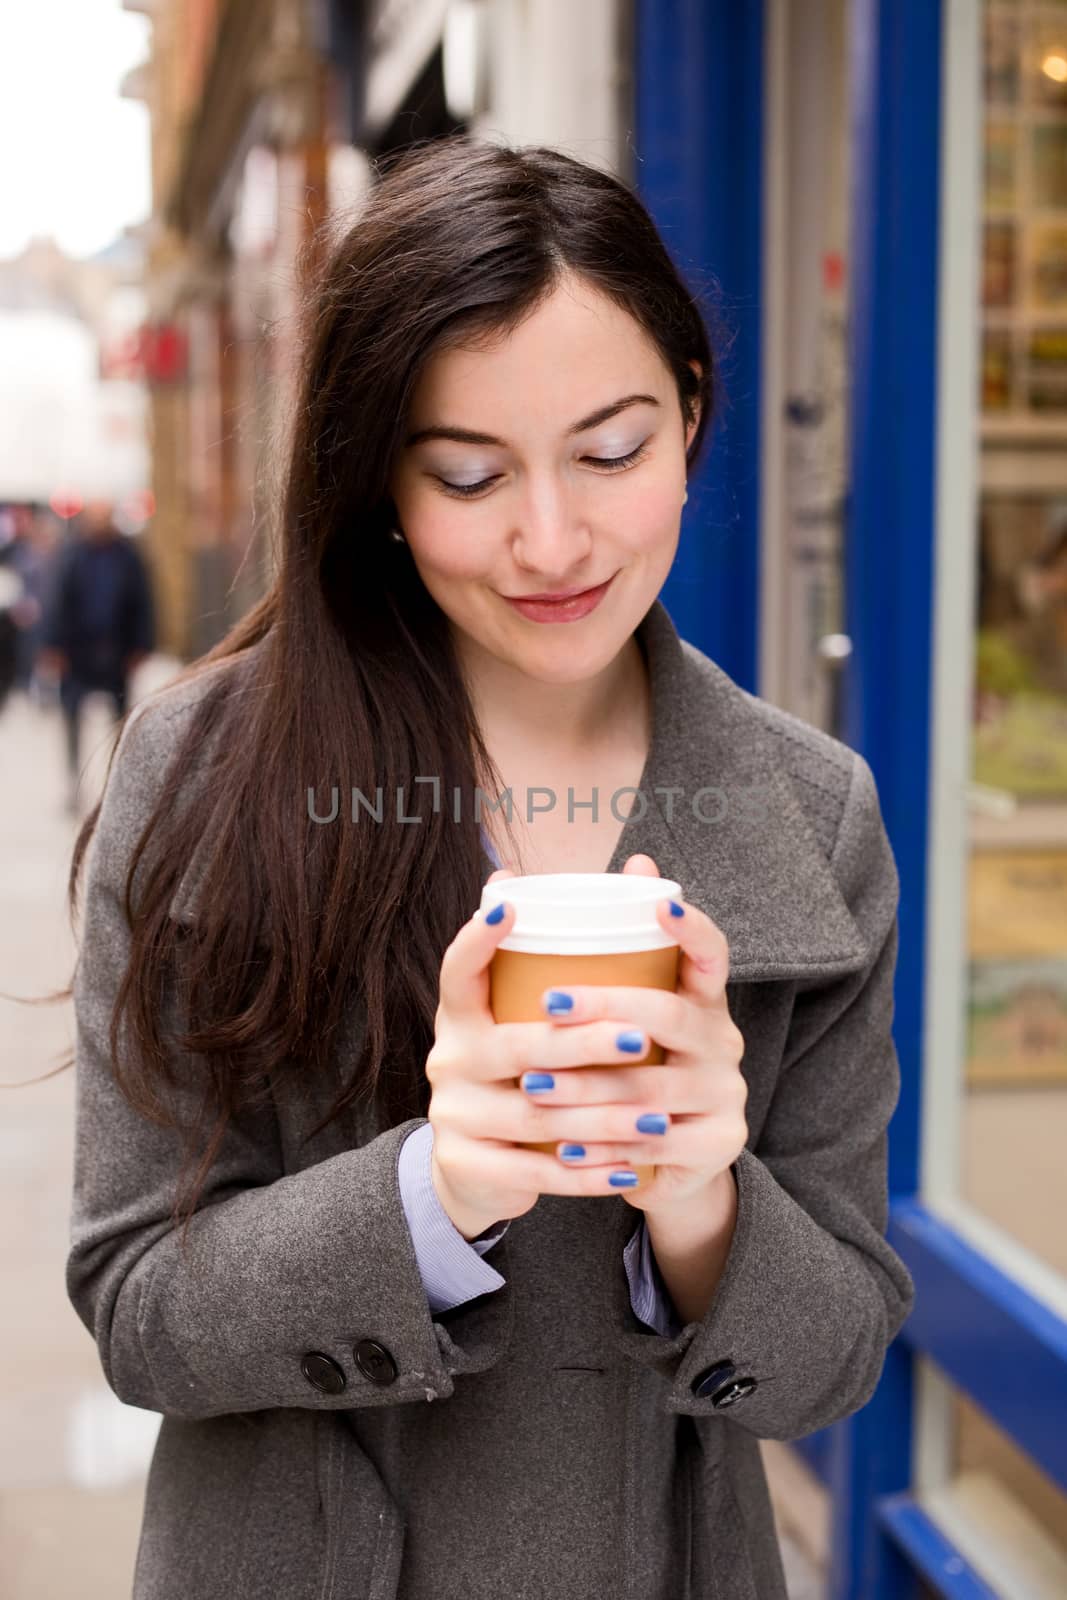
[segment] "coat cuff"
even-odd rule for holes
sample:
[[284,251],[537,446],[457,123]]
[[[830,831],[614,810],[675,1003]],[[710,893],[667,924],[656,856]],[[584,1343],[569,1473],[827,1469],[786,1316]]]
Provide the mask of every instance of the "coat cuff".
[[703,1320],[686,1324],[673,1338],[640,1332],[622,1276],[613,1304],[614,1334],[627,1357],[659,1372],[671,1384],[663,1402],[668,1413],[710,1416],[722,1412],[759,1438],[797,1439],[854,1412],[870,1398],[881,1374],[886,1348],[906,1314],[909,1302],[904,1284],[898,1294],[893,1255],[887,1244],[873,1259],[824,1230],[780,1185],[763,1162],[746,1147],[733,1165],[738,1189],[737,1221],[723,1273]]

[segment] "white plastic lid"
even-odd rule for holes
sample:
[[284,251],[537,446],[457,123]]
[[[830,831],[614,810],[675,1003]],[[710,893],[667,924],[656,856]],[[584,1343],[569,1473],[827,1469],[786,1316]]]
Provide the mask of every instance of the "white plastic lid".
[[664,932],[655,915],[657,902],[681,896],[681,885],[673,880],[614,872],[537,874],[497,880],[484,886],[479,907],[483,916],[503,901],[513,904],[516,913],[511,933],[497,944],[499,949],[536,953],[606,954],[676,947],[677,941]]

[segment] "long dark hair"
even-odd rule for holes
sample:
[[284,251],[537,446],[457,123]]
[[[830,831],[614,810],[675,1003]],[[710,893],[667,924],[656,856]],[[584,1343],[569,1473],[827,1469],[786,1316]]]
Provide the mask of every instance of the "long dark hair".
[[[178,1048],[197,1053],[209,1079],[201,1117],[188,1135],[191,1153],[207,1138],[186,1196],[189,1222],[231,1116],[273,1086],[328,1071],[346,1011],[357,996],[364,1009],[363,1043],[316,1133],[354,1101],[373,1102],[385,1128],[428,1111],[425,1058],[433,1044],[440,957],[480,898],[483,870],[473,791],[496,792],[496,779],[453,650],[444,615],[425,589],[404,546],[387,538],[395,513],[387,488],[417,378],[433,352],[509,331],[552,290],[562,272],[576,273],[629,312],[651,337],[674,377],[685,422],[701,411],[686,463],[691,468],[707,432],[719,384],[706,320],[639,199],[616,177],[547,147],[509,148],[460,135],[411,147],[379,168],[359,217],[320,251],[307,290],[291,448],[277,534],[277,574],[264,598],[177,681],[205,677],[141,837],[133,842],[125,893],[132,948],[111,1021],[112,1071],[130,1104],[157,1123],[170,1120],[163,1088],[175,1070],[164,1040],[164,992],[180,996]],[[381,785],[388,819],[399,788],[419,826],[352,825],[346,802],[355,787],[371,800]],[[171,916],[171,902],[197,846],[210,842],[191,926]],[[100,813],[98,803],[76,836],[68,887],[71,916],[76,913],[80,867]],[[328,814],[334,784],[342,800],[338,821],[325,826],[310,814]],[[209,750],[210,783],[186,781]],[[443,780],[439,810],[430,787],[413,779],[430,773]],[[123,1017],[131,1053],[124,1061],[118,1045]],[[464,797],[456,823],[450,796]]]

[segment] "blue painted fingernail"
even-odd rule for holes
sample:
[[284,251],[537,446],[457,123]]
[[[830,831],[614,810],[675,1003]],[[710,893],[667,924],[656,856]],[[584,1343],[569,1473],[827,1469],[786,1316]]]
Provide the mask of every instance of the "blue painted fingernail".
[[553,1074],[528,1072],[522,1076],[522,1087],[525,1091],[535,1093],[554,1089],[555,1085]]
[[615,1172],[610,1175],[609,1184],[616,1188],[632,1188],[636,1186],[639,1180],[637,1174],[633,1172]]
[[673,900],[669,902],[671,914],[676,917],[684,916],[685,907]]
[[618,1035],[616,1041],[617,1048],[630,1053],[641,1053],[645,1047],[643,1034],[637,1030],[625,1030]]
[[637,1131],[644,1133],[662,1135],[667,1131],[667,1118],[660,1114],[645,1114],[638,1119],[636,1125]]
[[572,1144],[563,1146],[561,1153],[561,1159],[581,1159],[585,1157],[586,1151],[584,1146],[579,1144]]
[[545,1008],[551,1015],[556,1015],[571,1011],[573,1007],[573,996],[566,992],[554,989],[549,991],[545,1004]]
[[502,903],[496,906],[486,914],[485,919],[486,923],[496,925],[502,920],[505,913],[505,905]]

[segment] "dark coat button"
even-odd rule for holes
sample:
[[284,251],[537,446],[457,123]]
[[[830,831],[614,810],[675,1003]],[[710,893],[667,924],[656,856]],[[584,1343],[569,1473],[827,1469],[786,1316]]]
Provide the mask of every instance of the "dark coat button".
[[722,1361],[704,1370],[691,1382],[691,1391],[700,1398],[710,1398],[714,1407],[719,1409],[732,1404],[753,1391],[757,1386],[757,1380],[750,1377],[738,1378],[732,1361]]
[[330,1357],[319,1352],[309,1352],[301,1359],[301,1372],[310,1384],[324,1393],[337,1394],[345,1389],[347,1381],[343,1369]]
[[363,1339],[354,1348],[354,1355],[356,1363],[362,1373],[373,1382],[382,1385],[388,1385],[395,1381],[398,1374],[398,1369],[392,1356],[386,1348],[374,1340]]
[[715,1408],[720,1409],[729,1406],[750,1393],[757,1387],[757,1380],[751,1377],[743,1377],[732,1381],[724,1390],[716,1392],[712,1397],[712,1403]]
[[712,1397],[718,1389],[725,1386],[736,1377],[736,1369],[731,1361],[726,1360],[715,1364],[697,1375],[691,1382],[691,1392],[701,1398]]

